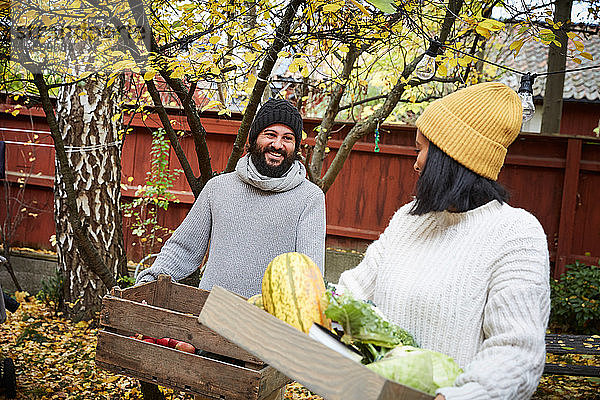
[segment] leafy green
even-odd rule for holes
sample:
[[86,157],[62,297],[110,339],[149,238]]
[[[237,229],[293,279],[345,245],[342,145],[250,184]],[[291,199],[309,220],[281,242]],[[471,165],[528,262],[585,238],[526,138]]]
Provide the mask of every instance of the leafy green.
[[386,354],[382,360],[366,365],[366,367],[388,379],[392,380],[399,383],[433,395],[438,388],[443,387],[452,386],[458,375],[462,373],[462,369],[456,363],[452,358],[441,353],[430,350],[418,348],[411,346],[398,346]]
[[414,338],[406,331],[386,320],[378,314],[375,308],[366,302],[355,299],[348,293],[341,295],[328,292],[329,298],[329,305],[325,311],[325,315],[342,326],[344,333],[341,339],[344,343],[353,345],[361,351],[367,362],[371,362],[380,359],[391,349],[399,345],[417,346]]
[[395,1],[393,0],[367,0],[367,2],[384,12],[390,14],[397,12],[396,8],[394,5]]

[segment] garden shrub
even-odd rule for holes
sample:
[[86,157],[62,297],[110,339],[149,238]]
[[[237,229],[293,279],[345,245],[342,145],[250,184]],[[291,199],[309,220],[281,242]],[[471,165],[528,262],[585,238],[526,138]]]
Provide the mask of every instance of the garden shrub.
[[565,332],[576,334],[591,334],[600,332],[600,266],[583,264],[576,260],[575,264],[567,265],[567,272],[558,279],[551,280],[551,300],[552,306],[550,320],[551,326]]
[[117,283],[120,288],[123,289],[131,287],[135,284],[135,280],[133,277],[129,276],[119,276],[117,279]]
[[35,297],[57,312],[61,308],[64,300],[63,291],[63,276],[60,270],[56,269],[54,275],[49,277],[48,279],[43,279],[41,283],[42,287]]

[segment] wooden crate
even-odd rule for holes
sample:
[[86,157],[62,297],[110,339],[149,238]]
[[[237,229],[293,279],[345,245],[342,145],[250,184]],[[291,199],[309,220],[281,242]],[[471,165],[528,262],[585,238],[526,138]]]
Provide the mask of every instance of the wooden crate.
[[289,377],[299,382],[315,393],[329,400],[432,400],[433,396],[386,379],[368,369],[361,364],[351,360],[334,351],[287,324],[220,287],[214,287],[207,299],[199,317],[201,323],[263,360]]
[[[210,292],[188,286],[172,283],[169,277],[161,275],[157,281],[122,290],[115,288],[104,297],[100,321],[102,328],[99,333],[95,359],[97,367],[148,382],[199,395],[208,399],[255,400],[268,399],[276,396],[280,388],[290,381],[286,376],[266,364],[255,356],[247,352],[198,322],[197,318]],[[137,333],[157,338],[168,337],[185,341],[204,351],[202,355],[192,354],[128,337]]]

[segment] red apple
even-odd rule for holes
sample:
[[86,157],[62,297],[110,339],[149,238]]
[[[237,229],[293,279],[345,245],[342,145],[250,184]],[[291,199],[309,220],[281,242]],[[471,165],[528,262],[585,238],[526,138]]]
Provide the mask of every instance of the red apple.
[[152,338],[148,337],[150,338],[143,339],[144,342],[152,343],[156,343],[156,340]]
[[169,338],[168,341],[168,347],[175,348],[175,347],[179,342],[180,341],[175,339]]
[[152,340],[156,341],[156,338],[145,335],[143,335],[142,338],[144,340],[148,339],[152,339]]
[[162,346],[169,347],[169,340],[171,339],[164,337],[166,338],[160,338],[156,340],[156,343]]
[[186,352],[191,353],[195,353],[195,347],[189,343],[180,341],[175,347],[175,349]]

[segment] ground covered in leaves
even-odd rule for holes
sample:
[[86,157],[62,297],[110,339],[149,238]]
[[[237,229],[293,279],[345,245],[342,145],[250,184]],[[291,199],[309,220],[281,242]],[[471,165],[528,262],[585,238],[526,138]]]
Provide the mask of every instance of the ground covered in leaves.
[[[80,400],[87,399],[143,399],[137,381],[128,377],[112,374],[96,368],[94,363],[97,329],[86,322],[73,323],[54,313],[51,309],[34,298],[22,293],[17,293],[17,299],[22,304],[15,314],[9,314],[7,322],[0,326],[0,355],[14,359],[17,370],[18,399],[65,399]],[[534,399],[600,399],[600,378],[548,377],[544,376]],[[285,400],[296,400],[321,399],[298,384],[294,383],[287,386],[285,394]],[[193,400],[193,396],[163,388],[167,399]],[[568,362],[600,365],[600,359],[588,356],[581,358],[572,357]],[[553,362],[561,362],[554,357]]]

